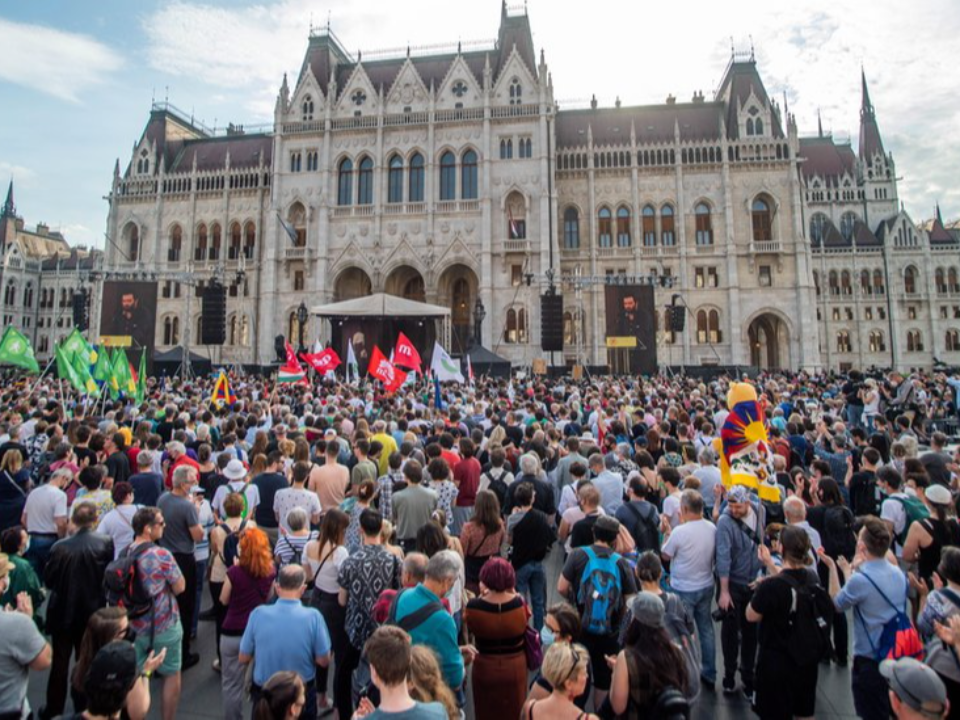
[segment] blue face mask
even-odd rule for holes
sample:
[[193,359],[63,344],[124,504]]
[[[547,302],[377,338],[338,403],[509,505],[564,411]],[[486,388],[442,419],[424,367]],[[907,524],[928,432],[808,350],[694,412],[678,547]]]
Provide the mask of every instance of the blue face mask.
[[540,633],[542,649],[544,653],[556,641],[556,637],[553,631],[548,627],[544,625],[541,629]]

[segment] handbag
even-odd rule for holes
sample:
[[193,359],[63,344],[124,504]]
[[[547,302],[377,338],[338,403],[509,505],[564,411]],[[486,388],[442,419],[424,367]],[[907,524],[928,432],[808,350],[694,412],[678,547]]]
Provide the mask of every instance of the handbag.
[[[524,630],[524,651],[528,670],[533,671],[540,668],[543,660],[543,650],[539,631],[527,623]],[[528,621],[531,615],[531,612],[525,601],[527,600],[522,600]]]

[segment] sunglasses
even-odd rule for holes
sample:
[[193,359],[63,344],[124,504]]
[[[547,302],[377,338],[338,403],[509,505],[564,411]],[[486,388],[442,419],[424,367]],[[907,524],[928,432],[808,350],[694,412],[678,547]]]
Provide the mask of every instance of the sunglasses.
[[581,656],[576,649],[572,649],[573,661],[572,667],[564,678],[559,684],[558,687],[563,687],[573,676],[580,664]]

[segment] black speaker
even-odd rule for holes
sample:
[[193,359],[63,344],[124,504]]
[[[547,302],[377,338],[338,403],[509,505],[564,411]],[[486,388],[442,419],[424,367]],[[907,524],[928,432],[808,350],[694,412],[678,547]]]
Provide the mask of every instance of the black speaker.
[[669,321],[667,324],[667,329],[673,332],[683,332],[685,328],[686,310],[684,306],[672,305],[668,307],[667,317]]
[[563,351],[563,296],[558,294],[547,294],[541,296],[541,349],[547,352]]
[[202,318],[200,343],[204,345],[221,345],[225,343],[226,337],[226,288],[221,284],[214,282],[204,289],[201,302],[202,308]]
[[274,346],[277,359],[278,362],[282,363],[286,363],[286,356],[285,337],[281,333],[280,335],[275,336]]
[[84,332],[88,329],[89,323],[89,317],[87,301],[87,292],[85,288],[82,288],[72,294],[72,306],[73,324],[80,332]]

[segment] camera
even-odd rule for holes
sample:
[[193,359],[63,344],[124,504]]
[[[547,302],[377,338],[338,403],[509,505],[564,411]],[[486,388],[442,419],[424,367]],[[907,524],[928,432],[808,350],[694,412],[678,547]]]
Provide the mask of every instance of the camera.
[[721,608],[717,608],[712,614],[712,617],[715,622],[721,622],[732,616],[733,612],[732,608],[725,610]]

